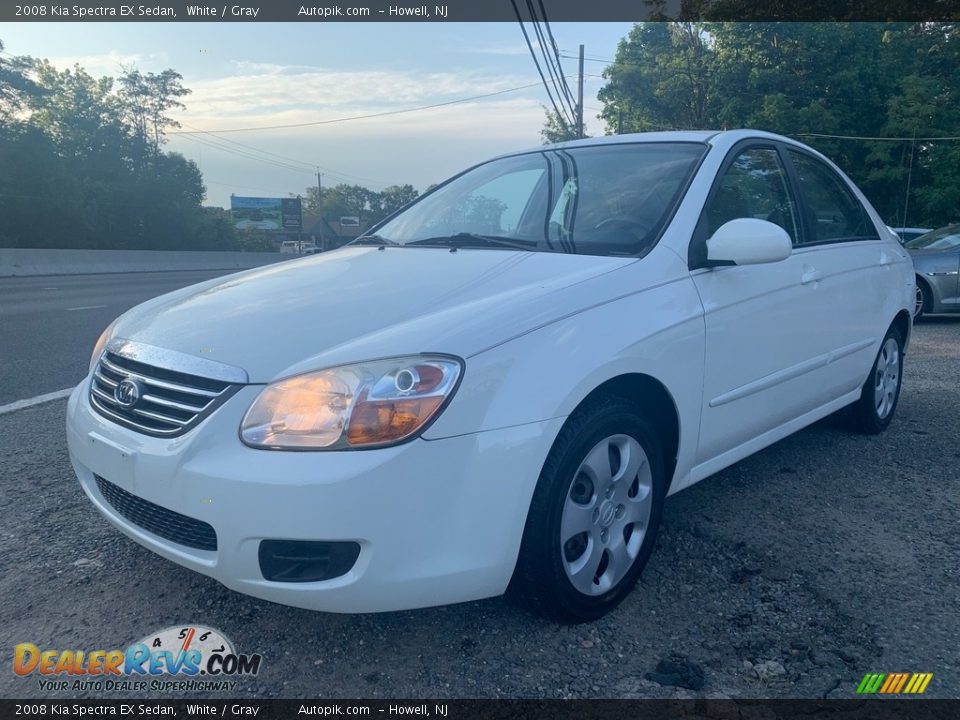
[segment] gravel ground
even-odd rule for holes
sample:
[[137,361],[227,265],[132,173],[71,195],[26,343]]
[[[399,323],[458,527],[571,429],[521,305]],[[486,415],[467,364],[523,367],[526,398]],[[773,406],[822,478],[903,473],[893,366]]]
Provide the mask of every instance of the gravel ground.
[[865,672],[933,672],[926,696],[960,698],[960,604],[958,519],[960,459],[956,433],[960,403],[960,317],[919,322],[907,363],[899,414],[886,434],[872,438],[848,434],[827,419],[669,499],[658,547],[637,589],[612,615],[588,626],[564,627],[541,620],[501,599],[419,611],[363,616],[336,616],[288,608],[235,594],[216,582],[161,559],[114,531],[86,501],[72,475],[63,439],[64,400],[0,417],[0,509],[4,518],[0,548],[0,631],[3,638],[0,697],[42,697],[35,678],[21,679],[10,672],[13,645],[22,641],[59,649],[123,647],[150,632],[177,623],[197,623],[221,629],[243,653],[262,652],[265,664],[258,677],[239,683],[234,696],[339,698],[452,697],[759,697],[850,698]]

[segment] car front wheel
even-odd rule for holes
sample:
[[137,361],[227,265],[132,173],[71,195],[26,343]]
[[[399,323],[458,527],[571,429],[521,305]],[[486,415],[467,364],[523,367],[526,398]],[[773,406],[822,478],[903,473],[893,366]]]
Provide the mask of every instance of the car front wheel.
[[532,500],[517,565],[510,590],[540,614],[561,622],[574,623],[596,619],[613,609],[632,590],[653,549],[665,492],[665,478],[661,449],[656,432],[634,404],[617,396],[594,399],[573,414],[563,427],[544,466]]

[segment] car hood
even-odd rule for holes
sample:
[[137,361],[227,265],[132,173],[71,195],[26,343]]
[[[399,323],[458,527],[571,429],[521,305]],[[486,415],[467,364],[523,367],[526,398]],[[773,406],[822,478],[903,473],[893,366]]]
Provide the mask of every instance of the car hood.
[[[130,310],[116,324],[114,336],[242,367],[254,383],[330,365],[409,353],[442,352],[466,357],[566,314],[582,309],[587,297],[595,302],[615,289],[600,278],[637,262],[632,258],[624,258],[480,249],[463,249],[352,247],[247,271],[188,287],[159,297]],[[571,294],[564,289],[593,282],[598,287]]]

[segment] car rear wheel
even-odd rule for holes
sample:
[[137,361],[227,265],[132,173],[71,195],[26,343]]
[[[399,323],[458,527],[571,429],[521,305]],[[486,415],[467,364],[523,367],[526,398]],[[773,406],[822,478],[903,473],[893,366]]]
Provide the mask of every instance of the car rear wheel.
[[890,424],[897,406],[902,382],[903,352],[903,341],[896,327],[891,327],[884,338],[874,364],[868,377],[863,386],[860,399],[850,407],[849,424],[852,429],[867,434],[875,434],[883,431]]
[[639,577],[653,549],[665,492],[665,479],[661,448],[655,431],[633,403],[617,397],[604,397],[590,402],[570,417],[561,431],[544,466],[533,497],[510,592],[540,614],[563,623],[576,623],[596,619],[613,609],[627,595]]
[[915,320],[920,318],[925,312],[929,312],[928,288],[922,280],[917,279],[916,283],[915,298],[915,305],[913,315]]

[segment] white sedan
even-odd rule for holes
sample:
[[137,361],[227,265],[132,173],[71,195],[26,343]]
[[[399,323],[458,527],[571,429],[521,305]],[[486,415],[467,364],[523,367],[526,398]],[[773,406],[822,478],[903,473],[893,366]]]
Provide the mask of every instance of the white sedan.
[[[201,283],[146,302],[115,320],[96,343],[88,376],[69,398],[67,436],[75,473],[92,503],[120,530],[154,552],[250,595],[300,607],[337,612],[387,611],[472,600],[510,592],[549,617],[569,623],[597,618],[617,605],[632,588],[653,550],[664,498],[841,409],[852,427],[875,434],[890,424],[897,405],[914,301],[914,274],[909,256],[853,183],[824,156],[790,139],[757,131],[657,133],[590,139],[513,153],[478,165],[444,183],[343,249]],[[318,313],[298,312],[307,297]]]

